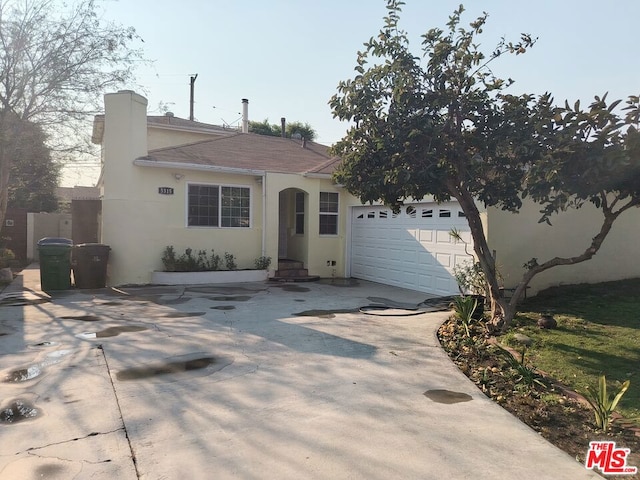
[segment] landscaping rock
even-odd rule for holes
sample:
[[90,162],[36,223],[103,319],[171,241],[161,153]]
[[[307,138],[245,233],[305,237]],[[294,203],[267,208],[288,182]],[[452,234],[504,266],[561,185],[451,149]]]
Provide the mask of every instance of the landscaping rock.
[[13,273],[11,269],[12,268],[3,268],[1,269],[0,270],[0,284],[8,284],[12,282],[13,280]]
[[557,322],[553,317],[552,315],[548,314],[543,314],[537,322],[538,327],[542,329],[553,329],[557,328]]

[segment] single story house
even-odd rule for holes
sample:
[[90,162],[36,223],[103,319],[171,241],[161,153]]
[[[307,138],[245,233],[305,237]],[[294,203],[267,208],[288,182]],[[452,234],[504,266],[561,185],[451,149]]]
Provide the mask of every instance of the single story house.
[[[150,283],[153,272],[162,269],[161,255],[168,244],[181,253],[186,248],[235,254],[240,268],[251,268],[256,258],[267,255],[273,259],[270,274],[279,268],[276,259],[290,259],[302,262],[310,274],[325,277],[353,277],[438,294],[456,294],[458,289],[452,274],[454,265],[469,259],[471,239],[465,216],[456,201],[438,204],[427,198],[407,203],[397,215],[383,205],[365,205],[332,180],[332,172],[340,160],[329,155],[327,147],[310,141],[247,134],[248,101],[243,101],[243,131],[222,128],[169,116],[147,117],[147,99],[129,90],[105,95],[105,113],[95,119],[93,141],[102,145],[103,170],[99,183],[102,193],[101,242],[112,246],[108,277],[109,285]],[[539,209],[529,203],[516,215],[491,208],[482,212],[490,246],[494,249],[506,288],[516,283],[522,272],[522,265],[533,257],[544,259],[559,255],[575,255],[585,249],[598,228],[596,211],[589,206],[567,214],[552,227],[537,223]],[[598,256],[578,266],[556,268],[539,276],[532,285],[532,291],[563,283],[594,282],[640,276],[640,262],[633,240],[640,232],[640,209],[621,216]],[[469,246],[454,242],[449,233],[452,228],[458,229]]]

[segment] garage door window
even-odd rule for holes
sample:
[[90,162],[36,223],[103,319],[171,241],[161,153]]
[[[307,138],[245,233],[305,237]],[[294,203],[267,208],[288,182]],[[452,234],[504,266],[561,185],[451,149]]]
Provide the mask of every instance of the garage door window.
[[319,234],[322,235],[337,235],[338,231],[338,193],[328,192],[320,192]]

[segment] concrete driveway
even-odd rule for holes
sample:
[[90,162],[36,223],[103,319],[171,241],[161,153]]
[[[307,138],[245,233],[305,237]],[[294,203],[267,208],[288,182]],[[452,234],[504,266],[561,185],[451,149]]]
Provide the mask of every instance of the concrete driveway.
[[439,346],[434,334],[448,311],[400,317],[359,313],[360,306],[385,301],[390,305],[419,304],[427,295],[372,283],[245,284],[221,286],[125,288],[120,290],[71,291],[49,296],[39,291],[38,269],[27,269],[0,297],[0,457],[0,479],[393,479],[577,479],[598,477],[490,401],[456,369]]

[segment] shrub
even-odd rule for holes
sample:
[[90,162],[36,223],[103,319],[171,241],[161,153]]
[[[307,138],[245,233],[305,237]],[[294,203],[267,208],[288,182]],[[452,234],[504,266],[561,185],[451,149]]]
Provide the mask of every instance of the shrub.
[[227,252],[226,251],[224,255],[226,268],[229,270],[236,270],[237,268],[237,264],[236,264],[234,255]]
[[0,248],[0,268],[8,268],[16,265],[16,258],[14,252],[7,248]]
[[254,263],[256,269],[259,270],[264,270],[268,269],[271,263],[271,257],[265,256],[261,256],[256,259]]
[[178,257],[173,246],[167,246],[163,252],[162,261],[164,266],[164,270],[168,272],[185,272],[208,271],[213,271],[220,270],[221,264],[221,258],[212,248],[210,257],[205,250],[199,250],[195,257],[191,248],[186,248],[184,253]]

